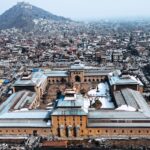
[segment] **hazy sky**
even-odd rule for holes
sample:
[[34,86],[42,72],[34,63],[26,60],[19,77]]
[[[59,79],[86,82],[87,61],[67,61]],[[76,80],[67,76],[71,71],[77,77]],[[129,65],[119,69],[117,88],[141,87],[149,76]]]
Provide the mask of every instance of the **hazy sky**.
[[[150,16],[150,0],[25,0],[25,1],[37,6],[43,8],[51,13],[74,19],[80,19],[78,20],[85,19],[83,20],[90,19],[96,19],[108,17],[130,17],[138,16],[136,17]],[[0,0],[0,14],[1,14],[6,10],[14,5],[21,0]]]

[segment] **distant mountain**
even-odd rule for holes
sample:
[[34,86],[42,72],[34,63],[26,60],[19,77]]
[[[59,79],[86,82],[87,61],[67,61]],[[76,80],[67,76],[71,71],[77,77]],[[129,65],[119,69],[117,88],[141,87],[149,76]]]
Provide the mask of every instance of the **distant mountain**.
[[69,21],[71,20],[60,16],[55,15],[46,11],[42,9],[29,4],[30,3],[22,2],[18,2],[17,5],[14,6],[5,12],[1,15],[0,16],[0,29],[6,29],[15,27],[16,28],[26,29],[30,30],[31,29],[34,27],[34,19],[39,19],[41,18],[54,21]]

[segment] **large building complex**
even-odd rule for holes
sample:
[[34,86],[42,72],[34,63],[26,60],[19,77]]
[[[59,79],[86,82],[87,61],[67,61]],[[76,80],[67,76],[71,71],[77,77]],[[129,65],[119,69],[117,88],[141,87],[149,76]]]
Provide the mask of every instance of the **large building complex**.
[[[45,71],[45,70],[32,73],[25,77],[23,73],[23,77],[14,83],[14,92],[0,107],[0,134],[7,135],[27,135],[31,134],[43,136],[50,136],[62,139],[67,138],[79,138],[98,137],[103,136],[107,137],[116,136],[139,136],[146,137],[150,135],[150,108],[142,95],[143,89],[143,85],[139,79],[133,76],[126,75],[125,77],[119,70],[104,70],[101,68],[91,67],[87,67],[77,61],[69,69],[60,71],[56,70]],[[38,109],[40,102],[40,98],[44,92],[47,84],[51,85],[61,83],[69,84],[70,89],[66,89],[65,93],[56,99],[52,108],[48,110],[44,110]],[[72,89],[75,83],[79,83],[81,87],[87,85],[91,86],[86,94],[79,94],[81,93],[73,90]],[[94,83],[95,87],[91,85]]]

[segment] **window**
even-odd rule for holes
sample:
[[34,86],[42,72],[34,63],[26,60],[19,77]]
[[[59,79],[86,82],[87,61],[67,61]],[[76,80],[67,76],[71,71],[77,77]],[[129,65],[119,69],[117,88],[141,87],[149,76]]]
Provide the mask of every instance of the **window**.
[[37,136],[37,130],[33,130],[33,135],[36,136]]
[[5,131],[8,132],[8,130]]
[[26,132],[26,130],[23,131]]
[[85,82],[87,82],[86,78],[84,81]]
[[59,121],[59,117],[57,117],[57,121]]
[[93,79],[93,83],[95,80],[96,79]]
[[116,133],[116,130],[114,130],[114,133]]
[[122,130],[122,133],[124,133],[124,130]]
[[14,132],[14,130],[11,131]]
[[138,132],[141,133],[140,129]]
[[149,133],[149,130],[147,130],[147,133]]
[[131,133],[134,131],[130,130],[130,134]]
[[91,82],[91,79],[87,80],[90,82]]
[[101,130],[96,131],[99,133],[100,131]]
[[105,130],[106,133],[108,133],[108,130]]
[[80,116],[80,121],[82,121],[82,116]]
[[76,75],[78,76],[75,76],[75,82],[81,82],[81,80],[80,76]]

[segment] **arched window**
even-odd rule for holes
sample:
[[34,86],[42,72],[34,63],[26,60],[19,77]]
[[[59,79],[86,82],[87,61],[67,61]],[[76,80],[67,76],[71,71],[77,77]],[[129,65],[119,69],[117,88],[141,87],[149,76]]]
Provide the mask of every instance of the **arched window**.
[[149,130],[147,130],[147,133],[149,133]]
[[141,133],[140,129],[138,132]]
[[66,79],[65,78],[61,78],[61,83],[66,83]]
[[75,82],[81,82],[80,76],[76,75],[78,76],[75,76]]

